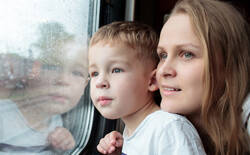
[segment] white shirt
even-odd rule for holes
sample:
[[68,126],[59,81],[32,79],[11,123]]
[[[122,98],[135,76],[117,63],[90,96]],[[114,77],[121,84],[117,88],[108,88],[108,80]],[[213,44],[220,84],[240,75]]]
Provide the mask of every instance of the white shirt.
[[243,107],[242,117],[243,121],[244,124],[248,126],[246,126],[248,134],[250,135],[250,116],[249,118],[250,114],[250,94],[248,94],[248,95],[244,102]]
[[[20,147],[25,147],[28,149],[32,149],[33,146],[37,147],[38,145],[39,150],[42,149],[48,146],[47,138],[48,134],[52,131],[57,127],[63,125],[61,116],[59,115],[52,116],[49,126],[46,130],[42,131],[37,131],[29,127],[27,122],[20,111],[19,110],[15,103],[10,100],[0,100],[0,139],[1,147],[4,147],[3,144],[7,144]],[[0,148],[0,154],[3,155],[23,155],[21,154],[29,155],[47,155],[52,154],[48,151],[44,151],[37,153],[32,153],[24,152],[26,153],[21,153],[22,151],[13,152],[13,147],[10,147],[6,146],[6,148]],[[2,149],[6,150],[10,150],[6,152],[5,151],[1,151]],[[9,151],[13,153],[8,153]]]
[[124,143],[122,149],[123,155],[168,155],[166,154],[173,155],[202,155],[206,154],[199,136],[196,130],[192,124],[183,116],[166,112],[159,110],[149,115],[143,120],[130,137],[127,136],[126,131],[126,126],[123,134],[124,139]]

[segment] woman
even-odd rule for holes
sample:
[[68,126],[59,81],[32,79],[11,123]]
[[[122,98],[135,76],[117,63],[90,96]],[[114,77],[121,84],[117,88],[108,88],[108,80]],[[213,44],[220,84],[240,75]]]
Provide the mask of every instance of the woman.
[[[160,39],[157,51],[160,61],[157,70],[156,77],[162,98],[161,105],[162,110],[187,116],[197,129],[200,135],[207,154],[230,155],[240,155],[249,153],[249,134],[248,136],[241,117],[243,104],[250,89],[250,56],[249,52],[250,48],[250,43],[248,25],[237,10],[228,4],[214,0],[182,0],[177,3],[161,32]],[[110,145],[115,144],[114,141],[118,134],[113,132],[103,139],[110,139],[104,144],[100,143],[99,145]]]
[[[250,71],[249,68],[250,57],[249,53],[250,45],[249,35],[247,24],[239,13],[231,6],[225,3],[213,0],[184,0],[177,3],[169,19],[162,30],[158,47],[158,54],[161,59],[157,69],[157,78],[159,85],[162,98],[161,106],[163,110],[174,113],[178,113],[187,116],[191,122],[195,125],[198,130],[208,154],[245,154],[249,149],[249,138],[245,133],[241,116],[243,103],[249,91],[249,75]],[[170,87],[176,87],[173,91],[166,90],[166,86]]]

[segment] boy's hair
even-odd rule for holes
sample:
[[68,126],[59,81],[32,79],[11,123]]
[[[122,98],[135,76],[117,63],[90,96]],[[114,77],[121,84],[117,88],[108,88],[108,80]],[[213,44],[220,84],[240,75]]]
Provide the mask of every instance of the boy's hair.
[[232,6],[224,2],[213,0],[180,0],[173,10],[171,15],[180,14],[186,14],[189,16],[195,32],[202,44],[205,55],[205,73],[204,77],[205,87],[205,92],[204,101],[202,105],[202,112],[201,116],[203,125],[208,135],[203,140],[207,152],[212,154],[221,155],[225,155],[232,154],[236,155],[241,154],[245,154],[249,149],[249,138],[245,133],[241,119],[242,108],[243,102],[249,92],[250,55],[249,51],[250,47],[249,26],[238,11]]
[[143,60],[148,60],[152,61],[155,66],[158,64],[159,59],[156,51],[158,43],[158,36],[156,33],[150,26],[136,22],[126,21],[121,21],[119,22],[114,22],[110,24],[104,26],[99,29],[92,37],[89,45],[90,47],[95,45],[96,44],[100,43],[109,44],[123,44],[133,49],[137,52],[138,59]]

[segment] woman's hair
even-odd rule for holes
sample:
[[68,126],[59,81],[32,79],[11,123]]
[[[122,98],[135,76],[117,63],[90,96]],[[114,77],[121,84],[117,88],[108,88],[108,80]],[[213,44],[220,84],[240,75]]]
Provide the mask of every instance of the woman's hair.
[[249,92],[250,66],[250,49],[249,28],[247,23],[236,9],[227,3],[214,0],[180,0],[177,3],[171,15],[184,13],[189,16],[196,35],[200,39],[205,56],[204,81],[205,92],[201,112],[201,122],[207,136],[201,135],[205,149],[209,154],[234,155],[247,154],[249,151],[249,136],[244,128],[241,116],[244,100]]

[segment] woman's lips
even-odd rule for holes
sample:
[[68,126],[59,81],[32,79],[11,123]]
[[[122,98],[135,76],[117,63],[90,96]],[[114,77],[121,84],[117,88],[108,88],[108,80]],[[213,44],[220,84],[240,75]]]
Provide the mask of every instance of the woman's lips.
[[162,91],[165,96],[174,95],[181,91],[181,89],[172,87],[164,86],[163,88],[162,86]]

